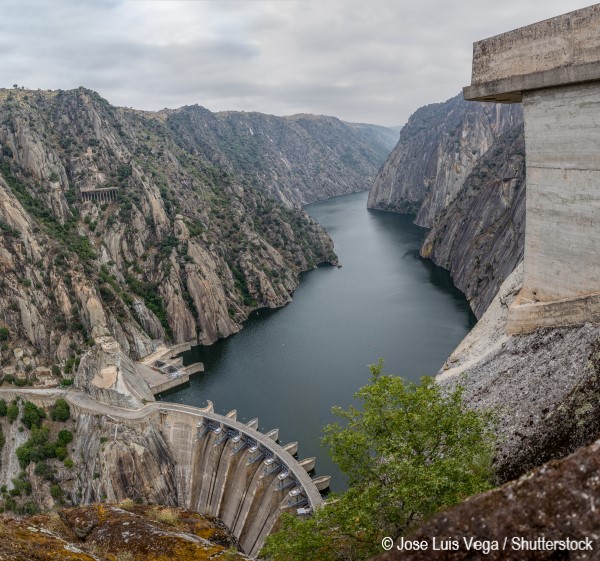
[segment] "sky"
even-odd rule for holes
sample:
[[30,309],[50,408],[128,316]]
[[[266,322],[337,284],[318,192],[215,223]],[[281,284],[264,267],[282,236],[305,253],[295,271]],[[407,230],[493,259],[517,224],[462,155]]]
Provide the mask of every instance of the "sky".
[[332,115],[348,121],[394,126],[404,124],[412,112],[422,105],[447,100],[470,83],[472,42],[589,5],[589,1],[563,0],[526,1],[516,0],[322,0],[3,0],[0,13],[0,87],[24,86],[31,89],[68,89],[83,86],[95,90],[115,105],[154,110],[198,103],[213,111],[232,110],[257,111],[279,115],[306,113]]

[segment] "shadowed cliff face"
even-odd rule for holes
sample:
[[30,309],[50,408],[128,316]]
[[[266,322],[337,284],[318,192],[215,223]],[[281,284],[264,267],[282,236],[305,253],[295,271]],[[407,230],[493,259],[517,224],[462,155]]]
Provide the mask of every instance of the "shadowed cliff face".
[[[97,94],[82,88],[74,91],[34,92],[16,90],[0,92],[0,325],[7,330],[10,345],[39,353],[38,363],[75,361],[85,345],[112,334],[127,353],[134,358],[149,354],[153,339],[194,340],[207,344],[238,331],[252,309],[287,304],[298,282],[298,274],[323,262],[336,262],[332,242],[320,226],[292,203],[324,198],[341,192],[332,186],[336,176],[344,178],[346,192],[368,186],[368,178],[385,154],[366,125],[347,125],[335,119],[304,116],[281,118],[252,114],[212,114],[198,107],[152,113],[113,107]],[[10,349],[1,349],[3,365],[23,371]],[[329,143],[335,156],[325,157]],[[254,145],[244,135],[262,140]],[[273,201],[276,195],[287,207]]]
[[443,103],[428,105],[417,110],[402,129],[399,142],[377,176],[371,190],[368,203],[368,208],[398,212],[417,213],[415,223],[421,226],[432,227],[441,213],[454,199],[479,159],[492,145],[501,134],[516,124],[522,122],[522,112],[520,106],[466,102],[459,95]]
[[525,158],[524,135],[521,125],[506,130],[477,162],[454,201],[440,214],[422,246],[421,255],[430,258],[437,264],[449,270],[456,285],[466,295],[476,316],[481,317],[503,283],[523,257],[525,218]]
[[401,132],[400,141],[377,176],[369,196],[368,208],[397,212],[416,214],[415,223],[433,229],[422,247],[422,255],[449,269],[457,286],[466,294],[477,317],[486,309],[504,280],[522,258],[524,221],[524,151],[522,131],[522,112],[520,106],[465,102],[460,95],[443,103],[426,106],[415,112]]

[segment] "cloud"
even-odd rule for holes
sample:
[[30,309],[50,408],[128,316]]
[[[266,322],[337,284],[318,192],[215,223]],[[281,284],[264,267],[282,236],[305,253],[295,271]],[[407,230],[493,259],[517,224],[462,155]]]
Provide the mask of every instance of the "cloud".
[[160,0],[5,0],[0,25],[0,72],[6,88],[15,83],[33,88],[66,89],[82,85],[96,90],[113,103],[143,109],[157,109],[198,103],[212,110],[252,110],[278,114],[301,112],[335,115],[346,120],[392,125],[403,123],[418,106],[451,98],[470,82],[472,45],[474,41],[585,6],[588,1],[550,0],[541,5],[514,0],[464,0],[456,4],[440,0],[403,1],[399,0],[200,0],[196,1]]

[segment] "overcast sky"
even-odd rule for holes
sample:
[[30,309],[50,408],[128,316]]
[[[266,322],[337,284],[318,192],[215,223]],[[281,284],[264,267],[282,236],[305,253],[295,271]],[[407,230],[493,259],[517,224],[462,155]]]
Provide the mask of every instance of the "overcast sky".
[[400,126],[418,106],[451,98],[470,82],[471,58],[473,41],[589,5],[587,1],[561,0],[530,2],[521,0],[263,0],[2,0],[0,15],[0,74],[3,88],[15,83],[34,89],[70,89],[81,85],[96,90],[113,104],[151,110],[197,103],[215,111],[228,109],[265,112],[280,115],[302,112],[333,115],[351,121]]

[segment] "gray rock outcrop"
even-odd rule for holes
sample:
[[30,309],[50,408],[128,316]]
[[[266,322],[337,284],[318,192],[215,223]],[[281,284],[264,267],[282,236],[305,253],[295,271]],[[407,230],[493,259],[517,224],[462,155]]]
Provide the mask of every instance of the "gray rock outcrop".
[[125,353],[136,359],[151,353],[155,339],[208,344],[238,331],[250,312],[257,307],[277,307],[288,303],[301,273],[322,263],[337,263],[332,242],[324,230],[295,204],[366,188],[389,148],[388,130],[366,125],[347,124],[333,118],[305,116],[281,118],[257,114],[213,114],[199,107],[151,113],[113,107],[96,93],[82,88],[71,91],[48,92],[19,90],[0,90],[0,326],[11,344],[39,354],[42,365],[58,364],[69,378],[84,349],[105,336],[114,337]]
[[463,379],[466,403],[472,407],[496,410],[499,421],[499,436],[495,467],[498,479],[502,482],[518,477],[528,470],[552,459],[560,458],[596,440],[600,435],[600,327],[587,324],[576,327],[538,330],[530,334],[509,336],[505,332],[508,308],[521,288],[523,266],[519,266],[505,282],[490,306],[476,326],[451,355],[438,375],[437,380],[443,384],[453,384]]
[[368,208],[379,210],[415,214],[415,223],[432,229],[422,247],[421,254],[450,271],[455,283],[466,295],[476,316],[480,318],[502,283],[522,258],[524,222],[524,153],[521,106],[465,102],[460,95],[443,103],[426,106],[416,111],[401,131],[400,140],[378,175],[369,193]]

